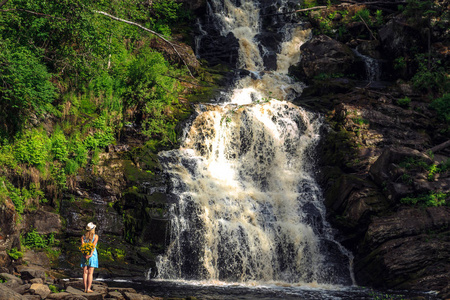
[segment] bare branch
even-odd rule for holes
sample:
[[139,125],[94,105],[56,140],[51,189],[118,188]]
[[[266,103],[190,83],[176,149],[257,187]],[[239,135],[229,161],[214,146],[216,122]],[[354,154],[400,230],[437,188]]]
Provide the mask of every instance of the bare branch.
[[377,40],[373,33],[366,22],[361,16],[360,14],[359,17],[362,21],[366,27],[369,31],[374,40]]
[[155,35],[171,46],[183,62],[185,66],[186,66],[191,77],[195,79],[195,78],[192,74],[187,64],[176,48],[175,45],[156,32],[145,27],[137,23],[133,22],[123,19],[119,18],[102,11],[98,11],[94,10],[93,12],[101,14],[106,16],[117,21],[123,22],[132,25],[136,26]]
[[[385,5],[392,5],[405,4],[406,2],[407,1],[389,2],[383,1],[363,2],[358,2],[350,0],[345,0],[340,4],[332,5],[332,7],[343,6],[348,6],[353,4],[368,5],[380,4]],[[306,8],[288,12],[271,14],[261,15],[262,16],[273,16],[282,15],[293,14],[298,12],[302,12],[321,9],[325,9],[329,7],[327,6],[315,6],[317,7]]]
[[431,151],[431,152],[435,153],[446,148],[450,146],[450,140],[447,141],[436,146],[426,151],[426,153],[427,153]]
[[281,13],[270,14],[262,15],[260,16],[272,16],[281,15],[292,14],[294,13],[307,11],[321,9],[327,8],[327,6],[318,6],[316,7],[301,9],[289,12]]

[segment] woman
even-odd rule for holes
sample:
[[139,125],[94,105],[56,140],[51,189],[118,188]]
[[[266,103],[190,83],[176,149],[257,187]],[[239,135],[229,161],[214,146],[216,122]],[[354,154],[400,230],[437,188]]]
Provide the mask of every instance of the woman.
[[94,248],[90,254],[82,257],[82,261],[81,266],[84,272],[83,274],[84,292],[87,293],[92,293],[91,286],[92,285],[94,268],[98,268],[98,256],[96,247],[98,240],[98,235],[95,234],[95,230],[96,226],[91,222],[86,225],[86,233],[81,238],[81,242],[82,244],[91,242],[94,246]]

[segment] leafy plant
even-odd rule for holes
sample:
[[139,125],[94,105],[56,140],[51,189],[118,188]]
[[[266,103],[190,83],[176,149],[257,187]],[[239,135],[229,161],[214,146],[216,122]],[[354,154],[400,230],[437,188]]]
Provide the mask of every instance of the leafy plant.
[[429,106],[437,112],[438,116],[441,120],[443,120],[448,123],[450,122],[450,93],[445,93],[443,96],[432,101]]
[[356,22],[363,20],[370,26],[372,26],[373,25],[370,14],[370,10],[369,10],[365,8],[364,9],[357,11],[352,18],[353,21],[358,21]]
[[12,259],[17,260],[22,257],[23,257],[23,253],[17,250],[18,249],[14,247],[9,250],[7,250],[7,253]]
[[411,103],[411,99],[410,98],[406,96],[407,97],[402,98],[397,100],[397,104],[402,107],[409,107],[410,103]]
[[420,195],[416,197],[406,197],[401,199],[400,201],[402,204],[415,205],[423,206],[428,207],[436,206],[449,205],[449,203],[447,199],[449,195],[445,193],[436,191],[438,192],[431,192],[428,194]]
[[28,248],[33,249],[42,249],[47,248],[47,247],[52,245],[55,241],[54,234],[52,233],[48,235],[42,235],[38,233],[37,233],[35,229],[33,229],[27,233],[23,236],[21,236],[21,239],[22,245]]
[[9,138],[22,130],[24,122],[31,116],[35,115],[39,116],[47,110],[55,98],[56,94],[55,88],[50,81],[50,75],[47,71],[46,67],[40,62],[40,58],[34,53],[27,49],[16,45],[10,45],[2,41],[0,44],[0,74],[2,74],[2,85],[0,89],[0,118],[4,121],[0,123],[0,137]]
[[411,80],[413,84],[413,86],[421,91],[427,92],[438,92],[445,91],[449,86],[449,81],[446,74],[445,68],[440,60],[430,60],[423,54],[419,54],[415,57],[419,67],[417,71]]

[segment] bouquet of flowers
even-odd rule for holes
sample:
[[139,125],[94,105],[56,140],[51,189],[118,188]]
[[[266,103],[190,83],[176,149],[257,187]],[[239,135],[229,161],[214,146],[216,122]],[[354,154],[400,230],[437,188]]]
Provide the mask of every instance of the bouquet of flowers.
[[[90,255],[95,248],[96,247],[92,244],[94,243],[88,242],[90,243],[83,243],[79,248],[79,249],[85,257],[86,256]],[[86,263],[85,264],[89,266],[89,259],[86,259]]]

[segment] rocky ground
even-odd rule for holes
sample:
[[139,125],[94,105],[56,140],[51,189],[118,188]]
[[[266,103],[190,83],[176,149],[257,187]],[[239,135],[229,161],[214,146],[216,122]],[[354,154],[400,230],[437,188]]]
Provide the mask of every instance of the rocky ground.
[[41,268],[23,266],[19,270],[20,278],[7,273],[0,273],[0,279],[6,282],[0,284],[0,299],[17,300],[21,300],[25,299],[32,300],[50,299],[71,300],[98,300],[107,299],[130,300],[154,300],[163,298],[151,297],[147,295],[137,293],[135,289],[131,288],[115,287],[109,287],[106,283],[95,281],[92,286],[93,293],[84,293],[84,286],[82,280],[74,279],[60,280],[47,276],[45,270]]

